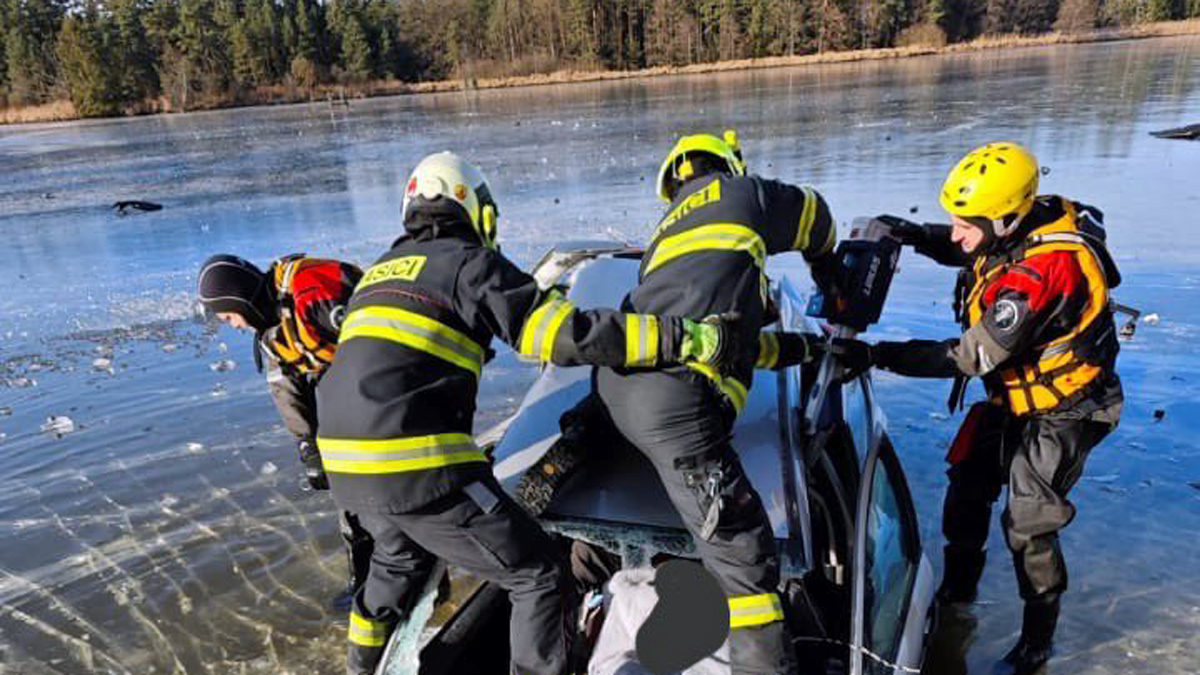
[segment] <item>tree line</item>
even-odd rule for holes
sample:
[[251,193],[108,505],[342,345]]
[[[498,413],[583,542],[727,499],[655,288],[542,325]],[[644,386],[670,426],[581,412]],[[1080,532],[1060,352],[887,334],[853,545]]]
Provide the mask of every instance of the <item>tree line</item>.
[[956,42],[987,34],[1032,34],[1054,30],[1080,30],[1200,16],[1200,0],[0,0],[0,106],[36,105],[69,97],[79,115],[100,116],[147,110],[182,110],[255,100],[266,89],[308,90],[330,84],[364,87],[381,80],[406,82],[525,74],[562,68],[621,69],[925,43]]

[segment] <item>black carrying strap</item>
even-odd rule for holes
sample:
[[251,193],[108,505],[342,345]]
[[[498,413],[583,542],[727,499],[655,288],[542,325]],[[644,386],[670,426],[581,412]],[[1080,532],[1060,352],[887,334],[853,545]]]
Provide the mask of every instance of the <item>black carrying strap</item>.
[[954,379],[951,391],[947,401],[948,411],[952,414],[962,409],[964,402],[967,385],[970,381],[970,377],[966,375],[957,375]]

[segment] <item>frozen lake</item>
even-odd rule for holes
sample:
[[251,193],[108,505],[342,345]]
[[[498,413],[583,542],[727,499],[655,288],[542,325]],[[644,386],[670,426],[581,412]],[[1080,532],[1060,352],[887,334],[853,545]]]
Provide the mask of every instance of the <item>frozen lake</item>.
[[[1063,537],[1072,576],[1053,673],[1195,673],[1200,666],[1200,187],[1200,143],[1151,139],[1150,130],[1200,122],[1200,38],[1191,37],[632,81],[355,101],[347,109],[313,105],[0,129],[0,448],[0,671],[7,673],[342,673],[343,633],[325,602],[345,580],[331,501],[300,489],[294,450],[253,367],[248,336],[227,330],[210,334],[192,320],[195,273],[209,254],[232,251],[260,263],[297,250],[369,264],[399,233],[400,184],[414,163],[427,152],[452,148],[482,165],[499,200],[501,243],[512,258],[528,268],[555,240],[606,237],[644,243],[661,208],[652,191],[657,166],[679,132],[738,129],[752,171],[820,188],[840,222],[888,211],[938,221],[937,192],[944,174],[964,151],[986,140],[1011,139],[1029,144],[1051,170],[1041,189],[1098,205],[1106,212],[1110,244],[1126,277],[1116,299],[1162,317],[1125,344],[1119,364],[1128,399],[1123,424],[1092,456],[1074,498],[1080,513]],[[943,454],[960,418],[943,415],[949,384],[881,375],[876,382],[923,519],[924,546],[940,567],[940,503],[945,484]],[[983,673],[1016,637],[1020,608],[1006,548],[995,526],[976,637],[967,649],[938,649],[930,673]],[[952,336],[952,274],[908,253],[876,337]],[[504,416],[535,373],[505,353],[486,371],[479,429]],[[107,206],[123,198],[164,203],[162,212],[117,217]],[[773,260],[773,271],[808,285],[800,257]],[[76,428],[60,438],[40,430],[49,416],[69,416]]]

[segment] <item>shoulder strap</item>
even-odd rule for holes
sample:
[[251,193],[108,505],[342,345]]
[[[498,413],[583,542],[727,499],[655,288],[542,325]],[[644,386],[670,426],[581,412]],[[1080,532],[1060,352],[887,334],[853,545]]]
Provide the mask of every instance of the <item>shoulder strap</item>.
[[280,303],[290,307],[292,298],[292,281],[304,262],[308,260],[303,252],[283,257],[273,265],[275,286]]

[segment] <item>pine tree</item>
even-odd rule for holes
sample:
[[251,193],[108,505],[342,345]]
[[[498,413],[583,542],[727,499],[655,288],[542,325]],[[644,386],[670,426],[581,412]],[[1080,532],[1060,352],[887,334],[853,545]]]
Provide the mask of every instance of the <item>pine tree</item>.
[[113,45],[113,61],[119,69],[119,79],[122,100],[127,103],[133,103],[158,95],[160,91],[159,63],[142,17],[147,15],[151,5],[144,0],[112,0],[110,6],[115,27],[115,41]]
[[341,37],[342,63],[345,73],[352,82],[364,82],[370,79],[374,74],[374,59],[372,46],[367,32],[363,26],[360,18],[355,15],[347,19],[343,25]]
[[198,92],[211,97],[227,93],[232,80],[232,60],[229,53],[228,37],[236,20],[236,12],[231,10],[232,3],[219,0],[180,0],[178,19],[178,24],[174,32],[183,62],[183,106],[188,107],[190,94]]
[[8,5],[4,52],[6,60],[6,77],[11,99],[20,104],[33,104],[47,102],[52,96],[57,77],[56,38],[64,11],[62,5],[55,0],[8,0]]
[[5,27],[9,26],[9,7],[7,3],[2,0],[0,0],[0,105],[6,105],[8,84],[7,72],[8,68],[5,52],[5,47],[7,35],[7,31]]
[[56,51],[62,75],[66,81],[72,103],[79,114],[85,117],[112,115],[120,111],[122,100],[119,70],[112,67],[112,56],[110,48],[116,30],[110,20],[100,15],[95,6],[89,4],[83,12],[68,16],[63,20],[56,42]]

